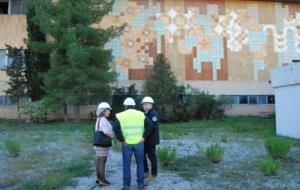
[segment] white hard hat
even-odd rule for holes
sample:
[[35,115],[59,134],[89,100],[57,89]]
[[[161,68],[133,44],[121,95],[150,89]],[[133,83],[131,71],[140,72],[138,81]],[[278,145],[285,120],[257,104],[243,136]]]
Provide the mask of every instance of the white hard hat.
[[134,100],[135,99],[128,97],[130,98],[126,98],[123,103],[124,106],[135,106],[136,104]]
[[108,103],[106,102],[101,102],[98,106],[96,113],[97,117],[98,116],[104,111],[107,109],[112,109]]
[[98,105],[98,109],[111,109],[110,105],[106,102],[102,102]]
[[148,97],[144,97],[142,101],[142,103],[150,103],[154,104],[154,101],[151,97],[147,96]]

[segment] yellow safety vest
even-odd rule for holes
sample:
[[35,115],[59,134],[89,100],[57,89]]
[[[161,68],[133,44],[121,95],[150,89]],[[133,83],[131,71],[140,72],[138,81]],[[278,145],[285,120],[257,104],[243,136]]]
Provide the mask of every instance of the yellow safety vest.
[[144,130],[144,124],[145,116],[143,112],[133,109],[129,109],[120,113],[116,114],[116,116],[120,123],[122,133],[124,137],[126,142],[129,144],[136,144],[140,142],[143,138]]

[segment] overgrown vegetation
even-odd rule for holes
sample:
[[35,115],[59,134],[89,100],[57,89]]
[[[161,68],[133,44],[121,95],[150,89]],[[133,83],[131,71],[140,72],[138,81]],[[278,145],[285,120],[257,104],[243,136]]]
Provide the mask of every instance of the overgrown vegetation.
[[44,99],[35,102],[29,101],[26,102],[21,105],[21,113],[27,116],[28,117],[28,121],[35,123],[45,123],[51,121],[55,119],[56,113],[52,108],[50,108],[45,104]]
[[163,167],[169,167],[173,165],[176,161],[176,149],[174,148],[170,150],[170,149],[166,147],[161,147],[163,148],[158,148],[157,150],[157,154],[159,162],[160,162]]
[[281,159],[285,157],[286,155],[290,150],[292,145],[291,141],[280,137],[271,137],[267,139],[266,139],[265,143],[265,147],[268,153],[272,158],[277,159]]
[[206,150],[206,155],[209,160],[213,163],[219,163],[221,160],[224,154],[224,148],[223,148],[219,145],[217,144],[216,144],[209,146]]
[[6,151],[9,156],[15,157],[19,156],[21,150],[21,146],[20,145],[17,141],[11,139],[7,139],[4,141],[5,149]]

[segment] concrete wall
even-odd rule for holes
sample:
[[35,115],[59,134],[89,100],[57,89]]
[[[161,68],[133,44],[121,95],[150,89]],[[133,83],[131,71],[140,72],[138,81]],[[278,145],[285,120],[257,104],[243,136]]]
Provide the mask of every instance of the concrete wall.
[[272,84],[274,88],[276,101],[276,131],[278,135],[281,135],[300,139],[300,113],[299,115],[300,109],[300,64],[292,64],[285,67],[277,68],[272,71]]
[[[0,106],[0,119],[17,119],[17,106],[13,105],[14,106]],[[96,110],[97,106],[98,105],[90,105],[88,106],[82,106],[80,107],[80,111],[81,119],[90,119],[89,116],[90,113]],[[68,116],[71,121],[74,117],[74,108],[73,106],[69,106],[68,109]],[[64,118],[63,111],[64,110],[60,110],[57,114],[57,119],[62,119]],[[28,118],[24,115],[22,115],[22,118],[24,119]]]

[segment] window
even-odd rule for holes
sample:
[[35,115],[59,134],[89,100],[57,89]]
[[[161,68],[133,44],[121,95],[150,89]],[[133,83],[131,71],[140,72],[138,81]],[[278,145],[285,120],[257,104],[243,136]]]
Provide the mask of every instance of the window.
[[0,106],[3,106],[16,105],[16,102],[12,101],[8,96],[0,96]]
[[269,95],[268,94],[267,99],[268,104],[274,104],[275,103],[275,99],[274,95]]
[[250,96],[249,97],[249,104],[257,104],[257,96],[252,96],[254,95]]
[[9,1],[7,0],[0,0],[0,14],[8,14],[9,12]]
[[244,96],[239,96],[239,103],[242,104],[248,104],[248,96],[246,96],[242,95]]
[[10,9],[10,14],[25,14],[26,12],[25,1],[23,0],[11,0]]
[[5,50],[0,50],[0,69],[5,69],[7,65],[8,59],[7,51]]
[[234,95],[233,97],[232,95],[232,104],[239,104],[239,96]]
[[267,102],[267,97],[264,95],[259,95],[258,98],[258,104],[266,104]]

